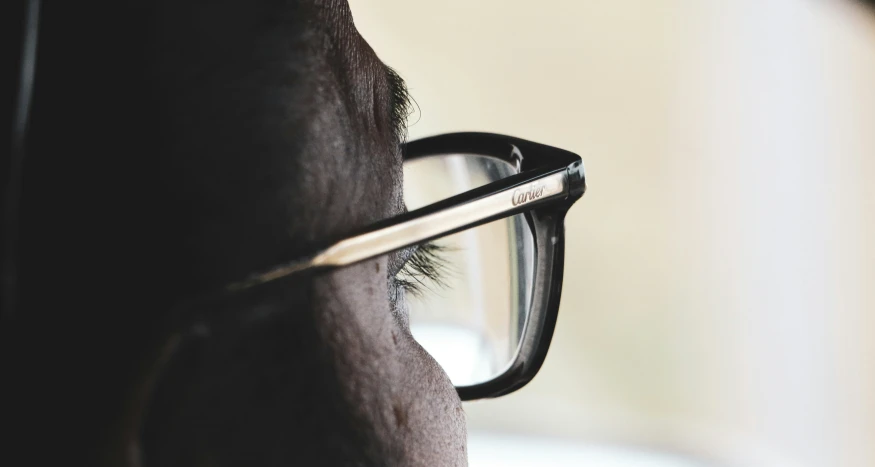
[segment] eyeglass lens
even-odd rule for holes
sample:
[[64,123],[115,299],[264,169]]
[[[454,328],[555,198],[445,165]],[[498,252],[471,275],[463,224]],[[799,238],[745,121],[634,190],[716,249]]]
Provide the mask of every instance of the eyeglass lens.
[[[525,216],[521,214],[435,240],[421,249],[427,253],[414,260],[426,262],[424,271],[405,267],[406,280],[414,285],[406,295],[412,334],[443,368],[456,386],[468,386],[488,381],[502,374],[516,357],[529,314],[534,282],[535,250],[534,239]],[[515,167],[498,159],[477,155],[451,154],[412,160],[404,164],[404,196],[408,209],[412,210],[515,174]]]

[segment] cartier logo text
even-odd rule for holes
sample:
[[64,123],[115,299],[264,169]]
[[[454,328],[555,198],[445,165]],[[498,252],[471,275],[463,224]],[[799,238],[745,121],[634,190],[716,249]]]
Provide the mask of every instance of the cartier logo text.
[[545,189],[545,184],[533,184],[526,188],[518,188],[512,192],[512,206],[518,206],[536,200],[543,196]]

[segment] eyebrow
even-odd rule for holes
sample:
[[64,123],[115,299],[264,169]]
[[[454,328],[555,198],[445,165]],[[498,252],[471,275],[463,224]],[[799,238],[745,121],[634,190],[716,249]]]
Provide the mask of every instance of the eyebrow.
[[404,142],[407,136],[407,118],[413,113],[414,101],[411,96],[404,80],[398,74],[395,70],[387,65],[384,65],[386,72],[389,89],[390,107],[390,119],[391,127],[399,143]]

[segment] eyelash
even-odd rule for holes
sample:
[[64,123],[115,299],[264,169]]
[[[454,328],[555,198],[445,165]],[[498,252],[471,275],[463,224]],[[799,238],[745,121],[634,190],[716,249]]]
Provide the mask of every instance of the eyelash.
[[402,143],[406,140],[407,124],[407,118],[415,112],[413,110],[414,102],[404,82],[397,73],[392,69],[388,67],[387,72],[391,97],[390,114],[390,124],[398,142]]
[[445,256],[447,251],[447,247],[432,243],[428,243],[418,246],[395,277],[395,283],[399,288],[416,296],[421,296],[428,292],[434,292],[433,288],[428,286],[432,284],[438,288],[444,288],[448,286],[446,280],[450,265]]

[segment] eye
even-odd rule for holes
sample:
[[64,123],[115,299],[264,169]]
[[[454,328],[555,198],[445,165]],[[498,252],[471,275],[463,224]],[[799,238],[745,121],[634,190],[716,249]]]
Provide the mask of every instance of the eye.
[[447,247],[433,243],[427,243],[417,247],[394,278],[396,285],[403,290],[417,296],[421,296],[429,292],[433,292],[438,289],[447,287],[446,277],[449,271],[449,263],[446,257]]

